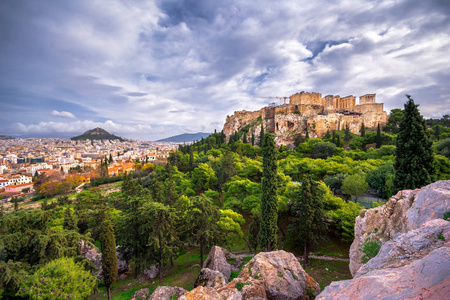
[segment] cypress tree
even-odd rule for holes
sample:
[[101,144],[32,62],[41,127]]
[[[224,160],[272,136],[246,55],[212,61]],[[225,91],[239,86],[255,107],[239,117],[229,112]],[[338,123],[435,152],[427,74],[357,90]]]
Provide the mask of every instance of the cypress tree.
[[256,254],[258,243],[258,236],[260,228],[260,217],[259,213],[254,213],[253,216],[253,220],[249,227],[249,233],[248,235],[249,243],[253,250],[255,254]]
[[377,128],[376,143],[376,148],[380,148],[381,146],[381,131],[379,122]]
[[360,128],[360,133],[361,137],[364,137],[365,135],[365,126],[364,122],[362,122],[361,129]]
[[341,146],[340,137],[337,133],[336,143],[337,147],[340,147]]
[[254,132],[252,129],[252,133],[251,140],[252,146],[254,146],[255,140]]
[[71,207],[67,207],[65,211],[64,210],[64,215],[63,228],[67,230],[76,230],[78,229],[77,225],[78,221],[78,218],[74,211]]
[[111,299],[110,288],[116,281],[118,274],[118,265],[116,253],[116,244],[113,226],[110,220],[105,220],[102,225],[102,237],[101,241],[102,257],[102,274],[104,278],[104,282],[106,287],[107,287],[108,297],[109,300]]
[[394,167],[395,171],[394,184],[397,190],[404,189],[414,189],[419,188],[432,182],[436,172],[431,137],[427,130],[426,124],[418,109],[410,95],[406,95],[408,101],[406,102],[403,116],[401,120],[398,134],[396,142],[396,154]]
[[243,137],[243,142],[244,144],[248,142],[247,139],[247,134],[245,131]]
[[330,141],[334,144],[336,144],[336,134],[334,130],[333,129],[332,136],[332,141]]
[[259,140],[260,147],[263,147],[264,145],[264,125],[262,122],[261,126],[260,137],[260,142]]
[[271,251],[277,248],[277,229],[278,231],[277,222],[277,188],[276,181],[277,169],[275,147],[274,139],[272,134],[268,133],[265,136],[263,151],[263,169],[262,188],[261,211],[261,219],[259,235],[259,244],[264,251]]
[[351,139],[351,135],[348,123],[346,123],[346,126],[344,132],[344,140],[347,145],[348,143]]

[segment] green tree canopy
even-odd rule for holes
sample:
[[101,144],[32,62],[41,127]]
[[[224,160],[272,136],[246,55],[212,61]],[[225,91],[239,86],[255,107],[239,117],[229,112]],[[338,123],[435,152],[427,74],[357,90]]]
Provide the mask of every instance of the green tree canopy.
[[343,182],[342,186],[342,190],[347,194],[350,195],[355,196],[356,199],[364,194],[369,190],[369,186],[364,177],[359,175],[354,175],[348,176]]
[[395,171],[394,184],[397,189],[413,189],[422,187],[432,182],[436,173],[434,156],[432,149],[432,142],[424,120],[420,114],[414,100],[407,94],[408,100],[405,105],[404,114],[399,126],[399,130],[396,142],[396,155],[394,167]]

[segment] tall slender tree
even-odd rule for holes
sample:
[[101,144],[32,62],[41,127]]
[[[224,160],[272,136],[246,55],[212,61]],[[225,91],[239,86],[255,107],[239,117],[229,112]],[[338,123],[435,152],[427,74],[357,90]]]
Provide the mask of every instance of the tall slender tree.
[[251,140],[252,146],[254,146],[255,140],[254,131],[252,128],[252,133]]
[[365,125],[363,121],[360,129],[360,133],[361,137],[365,137]]
[[277,185],[276,181],[277,169],[275,148],[275,144],[273,136],[271,133],[266,133],[263,148],[263,169],[262,188],[261,211],[261,219],[259,235],[259,243],[262,249],[266,251],[271,251],[277,248]]
[[436,172],[431,138],[423,118],[420,114],[416,105],[410,95],[405,95],[408,99],[405,105],[404,113],[400,123],[396,144],[396,156],[394,166],[395,170],[394,185],[397,190],[404,189],[414,189],[419,188],[432,182]]
[[376,148],[380,148],[382,143],[381,136],[381,130],[379,122],[377,128],[376,143]]
[[247,134],[245,131],[243,137],[243,142],[244,144],[248,142],[247,138]]
[[107,219],[103,222],[102,227],[101,243],[102,255],[102,274],[104,278],[104,282],[107,289],[108,297],[109,300],[111,299],[110,287],[115,283],[118,275],[118,263],[116,253],[116,244],[113,225],[111,221]]
[[264,123],[262,123],[261,126],[260,135],[259,146],[262,147],[264,146]]

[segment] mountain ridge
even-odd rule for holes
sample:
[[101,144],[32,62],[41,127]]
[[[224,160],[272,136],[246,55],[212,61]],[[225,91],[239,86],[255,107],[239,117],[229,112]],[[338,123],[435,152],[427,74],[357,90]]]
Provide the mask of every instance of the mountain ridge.
[[72,137],[71,140],[118,140],[123,141],[125,140],[121,137],[111,134],[105,130],[99,127],[96,127],[96,128],[89,130],[78,136]]
[[200,132],[196,133],[186,133],[177,135],[162,139],[155,141],[158,142],[192,142],[196,140],[200,140],[202,137],[204,138],[210,135],[212,133],[207,133]]

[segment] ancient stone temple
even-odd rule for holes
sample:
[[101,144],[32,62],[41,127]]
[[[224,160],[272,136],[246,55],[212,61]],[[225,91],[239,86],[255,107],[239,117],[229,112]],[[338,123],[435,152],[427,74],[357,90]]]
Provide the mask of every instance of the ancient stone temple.
[[357,105],[357,97],[351,95],[343,97],[336,95],[328,95],[323,97],[319,92],[302,92],[294,94],[289,97],[289,103],[276,106],[273,105],[265,107],[257,111],[237,111],[231,116],[227,117],[223,130],[227,138],[235,132],[243,128],[248,131],[250,137],[253,131],[257,137],[262,125],[266,130],[275,134],[277,145],[284,145],[292,144],[296,137],[300,134],[305,135],[307,130],[310,137],[320,137],[326,134],[327,131],[339,130],[343,129],[348,125],[352,133],[358,134],[363,122],[366,128],[375,128],[379,124],[382,126],[387,123],[387,114],[383,109],[383,103],[376,103],[376,94],[368,94],[360,96]]

